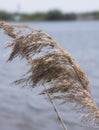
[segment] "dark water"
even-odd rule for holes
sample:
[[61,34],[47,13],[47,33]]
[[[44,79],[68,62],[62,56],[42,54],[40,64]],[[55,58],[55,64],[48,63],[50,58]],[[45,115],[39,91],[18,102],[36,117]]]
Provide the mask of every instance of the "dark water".
[[[19,60],[18,58],[14,60],[14,61],[10,63],[6,61],[10,52],[9,53],[10,49],[4,49],[6,43],[10,41],[10,39],[1,32],[0,33],[0,130],[55,130],[62,130],[62,128],[52,107],[50,103],[42,96],[38,96],[39,88],[38,88],[34,90],[28,88],[16,87],[14,85],[10,84],[13,80],[18,79],[23,74],[27,71],[27,66],[25,60]],[[98,81],[99,75],[99,25],[99,21],[92,21],[88,22],[44,22],[24,23],[31,26],[36,29],[41,30],[42,30],[48,33],[66,50],[73,56],[83,69],[86,73],[90,81],[91,90],[94,98],[98,106],[99,106],[99,79]],[[65,123],[66,123],[68,130],[98,130],[99,128],[95,128],[90,125],[85,125],[80,122],[78,114],[71,110],[70,111],[69,105],[66,104],[61,106],[62,105],[57,104],[58,108],[60,111]]]

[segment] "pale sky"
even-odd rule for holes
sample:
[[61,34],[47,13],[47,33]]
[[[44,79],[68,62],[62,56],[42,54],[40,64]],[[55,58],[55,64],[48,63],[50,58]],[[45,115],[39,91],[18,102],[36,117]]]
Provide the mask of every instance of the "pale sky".
[[87,12],[94,11],[99,11],[99,0],[0,0],[0,10],[5,10],[11,12],[17,12],[15,11],[30,13],[39,12],[43,12],[55,9],[58,9],[66,13],[67,12],[84,12],[89,11]]

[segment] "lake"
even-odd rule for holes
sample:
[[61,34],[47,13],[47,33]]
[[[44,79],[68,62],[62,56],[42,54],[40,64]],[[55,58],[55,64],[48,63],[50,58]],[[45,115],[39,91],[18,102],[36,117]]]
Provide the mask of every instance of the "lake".
[[[6,62],[7,59],[10,53],[10,49],[5,49],[6,43],[8,43],[11,39],[5,35],[1,32],[0,33],[0,87],[0,129],[3,130],[62,130],[61,124],[60,124],[54,111],[51,104],[46,100],[46,96],[42,96],[38,95],[39,91],[39,88],[38,88],[34,90],[27,88],[23,88],[20,86],[18,87],[13,84],[10,83],[19,78],[27,71],[27,65],[25,60],[21,60],[17,58],[12,62]],[[99,21],[76,21],[74,22],[25,22],[24,24],[28,25],[38,30],[42,30],[46,32],[52,36],[63,48],[71,54],[71,55],[81,67],[89,78],[91,91],[94,98],[99,108],[99,68]],[[98,130],[99,128],[92,127],[91,125],[87,125],[80,122],[79,117],[75,111],[71,110],[70,109],[68,104],[64,104],[64,105],[57,104],[57,106],[67,126],[68,130]]]

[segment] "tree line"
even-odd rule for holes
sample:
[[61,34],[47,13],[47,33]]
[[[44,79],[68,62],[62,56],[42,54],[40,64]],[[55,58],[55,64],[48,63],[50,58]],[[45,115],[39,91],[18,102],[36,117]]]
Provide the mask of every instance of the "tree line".
[[62,13],[61,11],[57,10],[51,10],[53,11],[49,11],[45,13],[41,12],[33,13],[29,14],[25,13],[11,13],[4,11],[0,11],[0,20],[17,21],[48,21],[63,20],[86,20],[95,19],[99,19],[99,12],[83,13],[75,14],[77,13]]

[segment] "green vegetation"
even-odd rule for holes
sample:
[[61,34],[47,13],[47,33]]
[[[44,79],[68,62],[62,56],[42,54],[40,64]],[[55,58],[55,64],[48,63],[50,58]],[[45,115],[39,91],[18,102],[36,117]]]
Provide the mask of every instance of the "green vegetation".
[[99,19],[99,12],[93,12],[92,15],[97,19]]
[[13,19],[12,14],[4,11],[0,11],[0,20],[12,20]]
[[99,19],[99,12],[83,13],[75,14],[77,13],[62,13],[61,11],[57,10],[53,10],[46,13],[40,12],[28,14],[24,13],[11,13],[3,11],[0,11],[0,20],[11,21],[48,21],[63,20],[91,20],[95,19],[95,20]]
[[24,21],[28,21],[26,20],[30,21],[37,20],[35,21],[40,21],[45,20],[45,15],[47,14],[41,13],[37,13],[33,14],[20,14],[21,20]]

